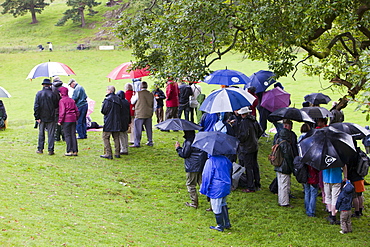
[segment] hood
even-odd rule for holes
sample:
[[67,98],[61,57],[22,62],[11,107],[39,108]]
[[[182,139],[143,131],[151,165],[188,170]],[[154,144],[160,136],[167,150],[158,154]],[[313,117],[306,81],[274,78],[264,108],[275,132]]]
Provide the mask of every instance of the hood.
[[285,140],[289,142],[291,142],[290,138],[291,136],[290,130],[283,128],[284,129],[280,130],[279,134],[279,138],[283,140]]
[[59,91],[62,96],[68,96],[68,89],[65,87],[61,87],[60,86]]
[[57,81],[53,82],[53,84],[54,87],[59,87],[63,85],[63,82],[61,81]]
[[4,105],[2,100],[0,100],[0,107],[2,107]]
[[343,187],[342,191],[347,194],[352,194],[354,190],[354,187],[351,183],[347,182],[345,186]]
[[194,130],[190,130],[188,131],[184,131],[184,136],[183,136],[185,140],[189,140],[189,141],[193,142],[193,141],[195,138],[195,132]]
[[124,91],[120,90],[119,90],[116,95],[122,99],[125,99],[125,95]]

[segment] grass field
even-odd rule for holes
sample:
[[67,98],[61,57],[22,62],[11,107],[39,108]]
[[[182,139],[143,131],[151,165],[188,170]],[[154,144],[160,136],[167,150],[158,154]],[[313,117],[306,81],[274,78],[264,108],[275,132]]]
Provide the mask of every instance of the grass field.
[[[3,100],[7,110],[9,125],[7,131],[0,131],[0,160],[2,175],[0,182],[0,246],[7,246],[292,246],[369,246],[369,227],[368,199],[369,191],[365,192],[365,211],[362,219],[353,219],[354,234],[339,235],[340,227],[328,223],[325,218],[324,206],[318,197],[317,218],[309,218],[305,215],[302,188],[292,176],[292,194],[297,197],[290,202],[295,208],[282,208],[277,205],[277,196],[268,191],[268,186],[274,177],[273,167],[266,161],[271,145],[271,138],[262,138],[259,143],[259,158],[262,190],[256,193],[243,193],[239,190],[232,192],[228,199],[232,229],[221,233],[207,229],[215,223],[213,214],[205,211],[209,206],[204,197],[200,197],[200,208],[196,210],[185,206],[184,202],[188,201],[183,160],[177,156],[174,146],[175,141],[183,142],[182,133],[164,133],[154,129],[154,146],[128,150],[130,154],[120,159],[104,160],[98,156],[104,152],[100,132],[88,132],[88,139],[79,141],[79,157],[64,157],[65,143],[57,141],[54,156],[36,154],[37,132],[34,128],[33,103],[36,92],[41,89],[42,77],[31,81],[25,79],[32,68],[37,64],[49,61],[63,62],[71,67],[77,75],[73,77],[85,88],[89,97],[97,102],[92,119],[102,125],[103,118],[99,111],[108,85],[114,85],[120,91],[129,80],[109,81],[105,76],[119,64],[132,60],[129,50],[101,51],[94,49],[82,52],[64,47],[74,47],[75,38],[71,41],[53,29],[50,37],[61,37],[61,47],[54,41],[55,52],[39,51],[30,48],[22,52],[0,53],[0,85],[8,90],[12,96]],[[323,90],[330,85],[319,78],[307,77],[299,70],[294,81],[290,76],[279,80],[291,95],[292,106],[300,108],[304,95],[313,92],[323,92],[335,100],[342,94],[329,90]],[[267,69],[267,65],[262,62],[243,60],[241,54],[230,54],[214,65],[213,69],[229,68],[241,71],[248,75],[261,69]],[[26,28],[18,24],[28,22],[24,17],[3,22],[5,17],[0,15],[0,31],[4,37],[0,37],[1,44],[13,34],[4,33],[4,26],[9,30],[19,28],[18,32],[26,32]],[[365,115],[354,111],[356,105],[350,105],[344,110],[346,121],[367,125]],[[45,38],[33,41],[29,34],[24,34],[26,44],[46,42]],[[42,13],[49,15],[64,1],[54,1],[53,7]],[[200,83],[206,94],[219,87]],[[295,123],[295,132],[299,135],[300,123]],[[71,77],[61,76],[62,81],[67,82]],[[10,39],[12,44],[23,45],[14,39]],[[145,78],[152,87],[153,81],[149,78]]]

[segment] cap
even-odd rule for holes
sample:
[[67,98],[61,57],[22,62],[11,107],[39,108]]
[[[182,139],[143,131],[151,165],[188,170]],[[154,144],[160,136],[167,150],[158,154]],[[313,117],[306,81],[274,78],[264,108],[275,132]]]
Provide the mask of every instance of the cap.
[[244,107],[237,111],[238,114],[244,114],[252,112],[252,110],[250,110],[248,106],[246,107]]

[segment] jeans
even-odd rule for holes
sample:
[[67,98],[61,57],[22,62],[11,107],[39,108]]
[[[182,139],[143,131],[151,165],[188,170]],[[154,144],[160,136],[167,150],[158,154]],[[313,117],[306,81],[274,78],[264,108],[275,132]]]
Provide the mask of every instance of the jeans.
[[87,104],[78,108],[80,114],[78,119],[77,124],[76,131],[77,129],[78,137],[81,139],[86,139],[87,137],[87,129],[86,116],[88,108],[88,106]]
[[184,112],[185,120],[186,120],[190,121],[189,116],[191,108],[190,109],[189,103],[185,103],[187,104],[180,104],[178,108],[178,118],[181,118],[182,114],[182,112]]
[[316,201],[318,192],[318,187],[317,183],[316,185],[305,183],[304,186],[304,190],[305,196],[304,201],[305,205],[306,213],[308,216],[315,216],[316,205]]

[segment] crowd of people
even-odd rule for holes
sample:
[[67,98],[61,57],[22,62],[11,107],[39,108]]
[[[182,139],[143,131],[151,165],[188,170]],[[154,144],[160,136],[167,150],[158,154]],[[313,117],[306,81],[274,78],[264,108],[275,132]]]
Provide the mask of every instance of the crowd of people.
[[[206,195],[211,206],[208,210],[214,212],[217,225],[209,228],[222,231],[231,227],[227,207],[226,198],[231,191],[233,163],[237,163],[244,168],[245,183],[242,190],[246,193],[255,193],[261,189],[260,173],[258,161],[258,141],[263,136],[267,136],[267,118],[271,112],[260,105],[262,94],[255,94],[256,90],[253,86],[246,90],[255,97],[254,103],[233,112],[215,113],[206,113],[198,110],[205,97],[198,83],[179,83],[169,78],[164,92],[157,86],[151,93],[148,89],[148,83],[138,78],[126,84],[125,91],[116,91],[115,86],[107,86],[106,95],[100,111],[104,116],[103,134],[104,154],[99,157],[107,159],[119,158],[129,153],[129,148],[140,148],[142,144],[142,134],[145,130],[147,139],[146,146],[154,146],[152,118],[155,113],[157,123],[174,118],[184,118],[189,121],[197,123],[203,128],[199,131],[218,131],[236,137],[239,142],[236,154],[212,155],[192,146],[195,136],[195,130],[184,131],[184,142],[182,146],[176,141],[175,148],[179,156],[184,159],[186,175],[186,184],[191,201],[184,204],[197,209],[199,204],[197,186],[201,186],[199,192]],[[83,87],[72,78],[67,85],[63,84],[59,77],[55,77],[52,82],[46,78],[42,83],[43,89],[36,94],[34,106],[34,117],[39,126],[37,153],[42,155],[45,144],[45,129],[48,135],[48,155],[54,155],[54,142],[61,134],[66,143],[66,156],[78,156],[77,139],[87,139],[86,113],[88,108],[87,95]],[[338,211],[345,212],[352,210],[347,206],[353,202],[355,209],[354,217],[361,217],[363,209],[364,178],[358,175],[355,170],[357,157],[353,157],[344,167],[331,168],[320,171],[308,165],[309,176],[306,183],[302,184],[305,195],[305,210],[308,217],[316,217],[316,198],[320,192],[329,214],[328,219],[331,224],[339,224],[336,215]],[[299,155],[298,144],[312,128],[320,129],[327,126],[328,118],[318,118],[312,124],[302,123],[300,138],[292,131],[293,121],[286,119],[274,123],[277,132],[274,137],[274,144],[279,143],[283,158],[281,165],[275,167],[277,182],[278,205],[284,207],[293,207],[290,203],[291,194],[290,187],[295,158]],[[342,233],[347,233],[352,231],[348,213],[341,213]],[[344,114],[333,105],[331,123],[344,121]],[[111,135],[115,143],[113,152],[110,141]],[[284,89],[280,83],[275,83],[275,87]],[[69,94],[68,86],[74,90]],[[349,204],[348,195],[352,196]],[[257,121],[257,111],[259,116],[259,121]]]

